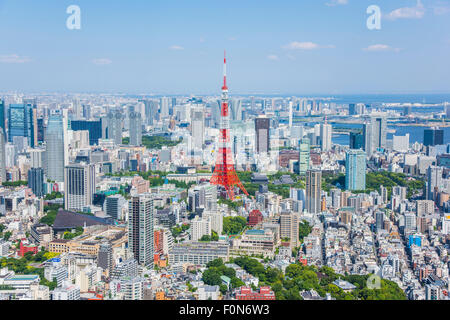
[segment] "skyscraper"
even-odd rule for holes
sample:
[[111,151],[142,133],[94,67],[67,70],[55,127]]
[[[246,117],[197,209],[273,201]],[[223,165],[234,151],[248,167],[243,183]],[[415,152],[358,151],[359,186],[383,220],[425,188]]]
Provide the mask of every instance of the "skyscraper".
[[169,115],[169,97],[162,97],[160,100],[160,111],[161,119],[167,118]]
[[35,142],[37,142],[37,125],[35,117],[36,113],[36,110],[34,106],[30,104],[10,104],[8,111],[8,125],[9,129],[8,136],[8,141],[13,142],[15,136],[28,138],[29,143],[31,147],[35,147]]
[[33,193],[38,197],[42,197],[44,194],[43,188],[44,182],[44,172],[43,168],[31,168],[28,172],[28,187],[32,189]]
[[299,228],[300,218],[298,213],[293,212],[282,212],[280,218],[280,234],[281,238],[290,238],[290,244],[291,248],[295,248],[299,246]]
[[6,139],[6,123],[5,118],[6,114],[5,103],[1,98],[0,100],[0,129],[3,133],[3,134]]
[[94,195],[96,186],[95,177],[95,165],[81,163],[79,164],[71,164],[65,167],[64,176],[64,181],[65,189],[64,193],[65,197],[65,209],[67,210],[82,211],[84,207],[92,205]]
[[122,113],[118,110],[114,111],[116,112],[111,111],[108,113],[106,123],[106,131],[105,135],[107,139],[109,139],[113,140],[116,145],[121,145],[122,143],[123,116]]
[[133,146],[141,146],[142,142],[142,118],[140,113],[134,111],[129,113],[130,126],[129,130],[130,134],[130,145]]
[[366,189],[366,153],[361,150],[349,150],[346,155],[346,174],[345,178],[346,184],[346,189],[354,191]]
[[153,125],[155,118],[155,116],[157,112],[157,108],[155,107],[155,103],[153,100],[145,99],[143,100],[141,100],[139,101],[144,103],[145,117],[145,123],[148,125]]
[[386,148],[386,142],[387,132],[386,117],[372,117],[369,123],[365,123],[363,126],[364,150],[369,157],[375,152],[376,152],[378,148],[382,148],[382,149]]
[[431,129],[425,129],[424,132],[424,145],[426,146],[430,146],[443,145],[444,143],[444,129],[433,128]]
[[153,261],[154,243],[153,239],[154,233],[153,219],[154,215],[153,200],[147,195],[141,195],[130,198],[129,203],[128,236],[129,250],[140,265],[150,265]]
[[443,173],[443,167],[434,166],[430,166],[427,170],[427,186],[426,199],[435,201],[436,199],[436,195],[437,195],[435,191],[440,191],[441,188],[443,188],[443,183],[442,179]]
[[203,149],[205,130],[205,114],[203,105],[198,107],[191,108],[191,126],[192,144],[192,148],[197,149]]
[[259,117],[255,119],[256,141],[256,149],[257,153],[268,153],[270,148],[270,138],[269,134],[270,126],[270,119],[266,117]]
[[98,145],[98,141],[102,136],[102,122],[101,120],[95,121],[79,120],[75,120],[70,123],[71,130],[76,131],[82,131],[86,130],[89,131],[89,144],[92,145]]
[[0,130],[0,183],[6,181],[6,146],[5,135],[3,130]]
[[311,170],[308,170],[306,176],[306,208],[308,213],[317,214],[321,212],[321,187],[322,171],[315,169]]
[[47,178],[53,181],[60,182],[64,181],[64,161],[65,155],[64,140],[63,119],[61,115],[50,115],[46,132],[45,136],[46,148],[46,174]]
[[323,151],[327,151],[331,150],[332,144],[332,127],[325,119],[325,123],[320,125],[320,132],[321,150]]
[[384,225],[385,213],[381,211],[377,211],[375,215],[376,225],[376,230],[378,231],[383,229],[384,227]]
[[38,144],[38,137],[37,114],[37,110],[36,99],[24,99],[23,101],[27,115],[28,122],[27,131],[27,135],[29,142],[30,147],[35,148]]
[[303,175],[307,174],[306,173],[310,168],[310,141],[308,138],[304,138],[300,140],[299,149],[299,170],[298,174]]
[[349,115],[357,115],[356,106],[355,104],[349,104]]
[[363,149],[364,147],[364,137],[362,133],[356,132],[350,132],[350,149]]

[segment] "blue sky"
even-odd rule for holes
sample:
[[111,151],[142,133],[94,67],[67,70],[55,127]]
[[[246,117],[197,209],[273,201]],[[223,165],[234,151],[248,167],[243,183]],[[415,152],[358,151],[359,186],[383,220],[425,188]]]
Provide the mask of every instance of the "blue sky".
[[[341,94],[364,93],[450,93],[450,0],[280,0],[276,1],[254,0],[227,1],[205,0],[178,1],[172,0],[70,0],[0,0],[0,91],[14,90],[20,92],[56,91],[75,92],[112,92],[170,94],[210,94],[219,93],[222,69],[221,62],[224,48],[228,53],[229,86],[232,94]],[[374,4],[380,6],[383,16],[381,30],[368,30],[366,8]],[[81,30],[66,29],[67,7],[74,4],[81,8]]]

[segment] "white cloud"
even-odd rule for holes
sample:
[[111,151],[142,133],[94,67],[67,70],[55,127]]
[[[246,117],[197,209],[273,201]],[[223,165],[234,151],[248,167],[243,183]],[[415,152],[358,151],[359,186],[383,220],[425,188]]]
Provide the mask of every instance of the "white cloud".
[[184,50],[184,47],[179,46],[177,45],[173,45],[169,47],[169,49],[174,50]]
[[16,63],[18,64],[27,63],[31,61],[31,59],[27,57],[22,57],[16,54],[11,54],[9,55],[0,55],[0,63]]
[[335,48],[335,46],[333,45],[322,46],[316,43],[310,42],[301,42],[293,41],[287,45],[283,46],[283,48],[291,50],[311,50],[323,48]]
[[234,41],[238,39],[235,37],[229,37],[228,40],[230,41]]
[[270,55],[269,56],[268,54],[267,59],[274,61],[275,61],[279,60],[278,56],[273,54]]
[[108,65],[112,63],[112,60],[111,60],[107,58],[100,58],[92,60],[92,64],[93,63],[96,65]]
[[417,5],[414,7],[404,7],[396,9],[390,12],[386,17],[386,18],[390,20],[403,19],[419,19],[423,18],[424,15],[426,10],[421,1],[422,0],[417,0]]
[[199,39],[200,43],[204,43],[206,41],[205,38],[202,37]]
[[364,51],[375,52],[380,52],[393,51],[398,52],[401,50],[398,48],[394,48],[388,45],[384,44],[374,44],[376,45],[371,45],[366,48],[363,48]]
[[348,0],[331,0],[331,2],[326,3],[327,6],[331,6],[346,5],[348,4]]

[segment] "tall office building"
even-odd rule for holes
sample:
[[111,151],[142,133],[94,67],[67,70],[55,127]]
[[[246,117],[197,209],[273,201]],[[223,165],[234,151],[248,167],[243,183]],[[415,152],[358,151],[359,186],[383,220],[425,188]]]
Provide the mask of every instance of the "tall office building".
[[169,105],[170,101],[169,97],[162,97],[160,100],[160,114],[162,119],[169,117]]
[[310,141],[308,138],[304,138],[300,140],[299,149],[299,169],[298,174],[302,175],[306,175],[306,173],[310,168]]
[[122,213],[121,215],[122,207],[125,203],[125,199],[120,194],[116,194],[107,197],[105,202],[106,210],[106,214],[110,216],[115,219],[122,219]]
[[3,133],[3,134],[6,139],[6,108],[5,103],[1,98],[0,100],[0,129]]
[[[231,114],[231,119],[235,121],[242,121],[242,110],[243,112],[242,105],[242,100],[240,99],[232,99],[230,102],[230,107],[231,111],[230,116]],[[219,112],[217,113],[220,113],[220,110],[221,103],[219,100],[219,108],[217,109]],[[217,117],[219,120],[220,115]]]
[[331,150],[332,144],[332,126],[329,124],[325,122],[325,123],[320,125],[320,136],[321,146],[321,150],[326,152],[327,151]]
[[15,137],[26,137],[31,147],[37,146],[37,127],[36,108],[34,104],[28,103],[24,103],[22,104],[10,104],[8,111],[8,141],[13,142]]
[[425,129],[424,132],[424,145],[426,146],[430,146],[443,145],[444,143],[444,129],[433,128],[431,129]]
[[370,156],[380,148],[382,149],[386,148],[387,126],[385,117],[372,117],[369,123],[365,123],[363,126],[364,146],[364,151],[366,151],[367,155]]
[[37,149],[32,149],[29,151],[30,157],[30,167],[33,168],[44,168],[45,166],[45,149],[39,148],[35,148]]
[[154,243],[153,239],[154,235],[154,228],[153,221],[154,215],[153,200],[147,195],[133,196],[129,201],[128,235],[129,249],[139,264],[147,266],[153,264]]
[[350,149],[363,149],[364,147],[364,137],[362,133],[356,132],[350,132]]
[[257,153],[268,153],[270,149],[270,138],[269,134],[270,128],[270,119],[266,117],[259,117],[255,119],[256,142],[256,149]]
[[60,182],[64,181],[64,171],[65,151],[64,140],[63,119],[61,115],[51,115],[49,118],[45,136],[46,148],[46,156],[45,154],[46,162],[46,174],[47,178],[53,181]]
[[345,178],[346,184],[346,189],[354,191],[366,189],[366,153],[361,150],[349,150],[346,155],[346,174]]
[[44,184],[44,172],[43,168],[31,168],[28,172],[28,187],[32,189],[33,193],[38,197],[42,197],[44,194],[43,188]]
[[434,166],[430,166],[427,170],[427,186],[426,199],[435,201],[436,200],[437,192],[439,192],[443,186],[442,175],[443,177],[443,167]]
[[197,149],[203,149],[205,130],[205,111],[203,106],[198,106],[200,107],[195,107],[191,108],[191,126],[192,144],[192,148]]
[[321,188],[322,172],[319,170],[316,169],[312,170],[308,170],[306,176],[306,208],[309,213],[317,214],[321,212]]
[[122,137],[123,121],[123,117],[122,113],[118,110],[114,111],[116,112],[111,111],[107,114],[105,133],[105,138],[113,140],[116,145],[121,145],[122,143]]
[[299,228],[300,218],[298,213],[292,212],[282,212],[280,218],[280,238],[290,238],[290,244],[291,248],[295,248],[299,246]]
[[153,100],[145,99],[144,100],[140,100],[138,101],[144,103],[144,107],[145,123],[146,125],[150,125],[152,126],[154,124],[155,116],[157,112],[157,108],[155,107],[155,103]]
[[349,115],[356,115],[358,114],[356,108],[356,104],[349,104]]
[[76,131],[88,131],[89,133],[89,143],[91,146],[94,145],[98,145],[98,140],[103,137],[102,136],[102,121],[100,120],[96,121],[78,120],[74,120],[76,121],[71,121],[70,126],[71,130]]
[[381,211],[377,211],[375,215],[376,225],[376,230],[378,231],[384,229],[384,227],[385,213]]
[[64,176],[64,181],[65,189],[64,193],[65,197],[65,210],[82,211],[84,207],[92,205],[94,195],[96,186],[95,173],[95,165],[81,163],[79,164],[71,164],[65,167]]
[[394,135],[392,141],[393,141],[392,145],[392,149],[395,151],[400,152],[407,152],[409,148],[409,140],[410,136],[409,134],[405,134],[405,136],[398,136]]
[[74,118],[78,120],[82,118],[83,118],[82,106],[78,98],[74,99],[73,98],[72,107],[72,112],[74,116]]
[[28,134],[28,138],[30,147],[35,148],[38,144],[38,135],[37,114],[37,108],[36,99],[23,99],[23,103],[25,107],[29,121],[28,128],[27,127]]
[[0,130],[0,183],[2,182],[6,182],[6,138],[3,130]]
[[44,123],[44,119],[42,118],[38,118],[37,121],[37,135],[38,143],[40,143],[44,142],[44,136],[45,132]]
[[111,273],[113,266],[113,256],[112,247],[110,243],[109,242],[105,242],[100,244],[98,252],[97,261],[98,259],[98,266],[102,268],[103,270],[107,270]]
[[130,134],[130,145],[133,146],[141,146],[142,144],[142,118],[140,113],[136,112],[130,112],[129,116],[130,126],[129,130]]

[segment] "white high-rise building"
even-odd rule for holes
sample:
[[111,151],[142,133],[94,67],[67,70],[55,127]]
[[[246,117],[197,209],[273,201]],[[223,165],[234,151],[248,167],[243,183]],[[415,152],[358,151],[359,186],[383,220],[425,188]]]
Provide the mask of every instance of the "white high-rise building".
[[327,151],[331,150],[332,144],[332,126],[329,124],[325,123],[320,125],[320,132],[321,150],[323,151]]
[[410,136],[411,135],[407,134],[404,136],[393,136],[393,150],[399,152],[407,152],[409,148],[409,140]]
[[81,211],[84,207],[92,205],[94,195],[96,186],[95,177],[95,165],[91,164],[85,164],[72,164],[65,167],[64,177],[65,191],[65,209],[68,210]]
[[169,115],[169,101],[170,103],[169,97],[162,97],[160,101],[160,114],[162,119],[167,118]]
[[200,150],[204,148],[203,147],[205,136],[205,111],[203,106],[197,106],[191,108],[191,126],[192,144],[192,148]]
[[443,167],[434,166],[430,166],[427,170],[427,188],[426,199],[429,200],[435,200],[436,196],[435,189],[438,191],[442,190],[443,184],[442,180],[443,172]]
[[191,222],[191,239],[192,241],[196,241],[200,240],[203,236],[207,235],[210,236],[211,234],[211,218],[208,216],[201,218],[197,215]]
[[43,149],[39,149],[35,148],[37,149],[32,149],[29,151],[30,157],[30,164],[31,168],[44,168],[45,160],[45,150]]

